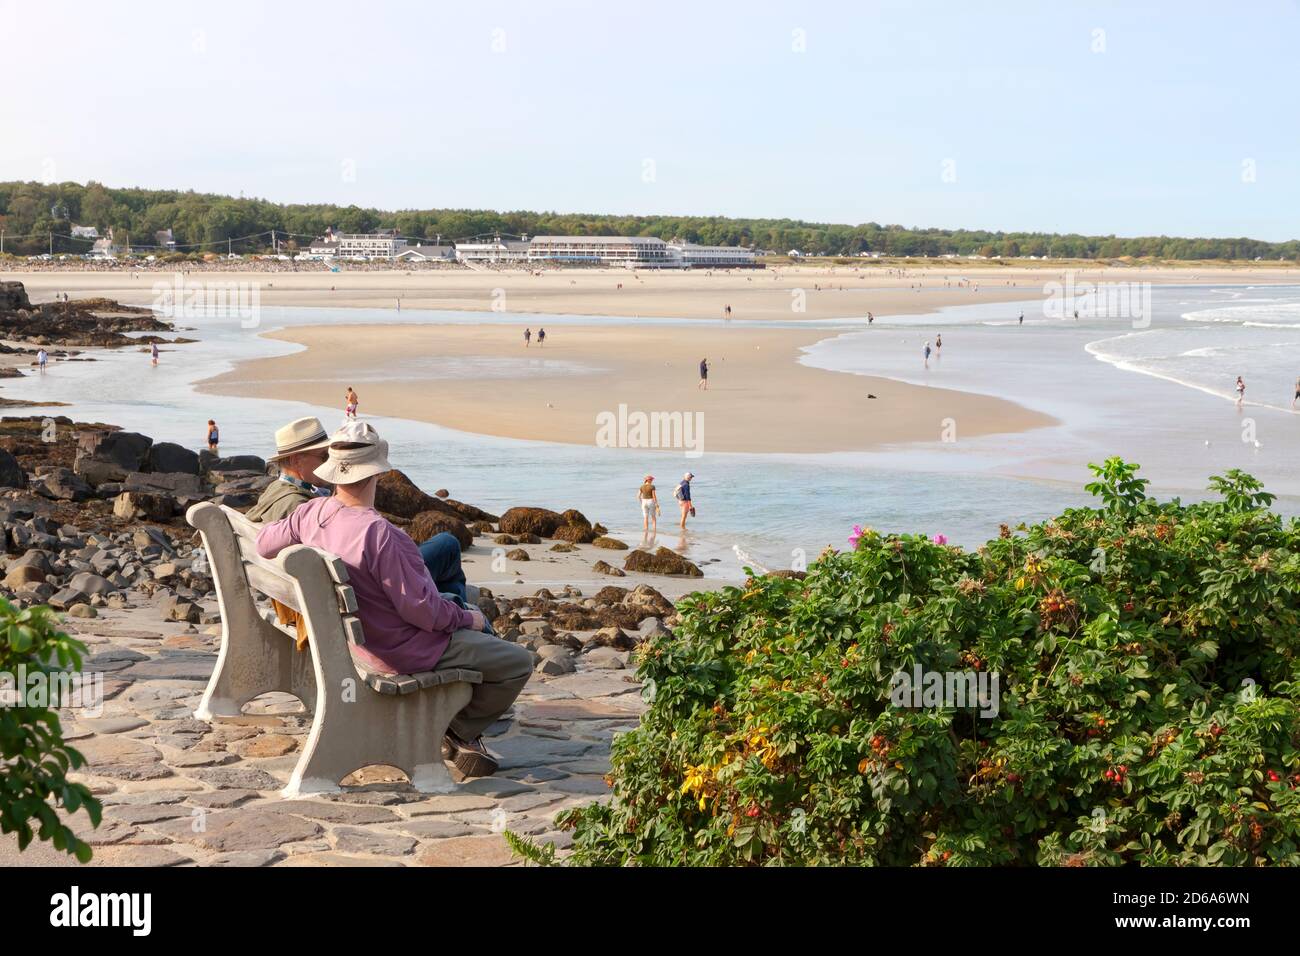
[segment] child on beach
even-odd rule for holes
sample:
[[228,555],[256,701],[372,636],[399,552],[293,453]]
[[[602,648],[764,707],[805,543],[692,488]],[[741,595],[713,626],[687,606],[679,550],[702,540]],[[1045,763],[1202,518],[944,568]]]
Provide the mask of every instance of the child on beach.
[[526,348],[530,346],[532,334],[530,328],[526,328],[524,333],[524,337],[525,343]]
[[924,347],[923,352],[924,361],[924,365],[928,368],[928,362],[931,352],[931,346],[929,342],[927,342]]
[[544,328],[539,328],[537,336],[539,347],[543,347],[546,336]]
[[48,353],[43,347],[38,351],[37,362],[40,373],[45,373],[48,359]]
[[687,517],[695,515],[695,509],[692,502],[690,482],[694,477],[693,473],[687,472],[675,490],[674,497],[679,501],[681,509],[681,516],[680,527],[685,531]]
[[1243,404],[1244,400],[1245,385],[1241,376],[1237,376],[1236,385],[1237,398],[1236,403],[1239,407]]
[[356,420],[359,401],[357,394],[352,387],[348,387],[345,397],[345,417],[349,420]]
[[935,346],[935,356],[937,360],[939,357],[942,344],[941,334],[936,335]]
[[215,421],[210,419],[208,422],[208,431],[207,436],[208,450],[214,454],[218,454],[219,438],[219,431]]
[[643,515],[643,531],[649,531],[652,527],[657,533],[657,517],[661,511],[657,498],[657,493],[654,483],[654,476],[646,474],[638,493],[638,499]]
[[151,364],[155,366],[159,364],[159,350],[156,342],[151,344]]

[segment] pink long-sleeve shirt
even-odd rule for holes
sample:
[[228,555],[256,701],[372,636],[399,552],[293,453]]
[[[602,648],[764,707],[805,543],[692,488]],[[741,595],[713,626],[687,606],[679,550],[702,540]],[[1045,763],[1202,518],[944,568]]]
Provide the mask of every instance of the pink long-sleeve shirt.
[[355,650],[364,663],[380,671],[407,674],[434,669],[456,629],[474,627],[471,613],[438,593],[413,539],[372,509],[349,507],[332,498],[316,498],[297,507],[288,517],[265,526],[258,534],[256,544],[259,555],[270,559],[289,546],[301,544],[317,547],[338,556],[346,566],[350,584],[355,592],[366,645]]

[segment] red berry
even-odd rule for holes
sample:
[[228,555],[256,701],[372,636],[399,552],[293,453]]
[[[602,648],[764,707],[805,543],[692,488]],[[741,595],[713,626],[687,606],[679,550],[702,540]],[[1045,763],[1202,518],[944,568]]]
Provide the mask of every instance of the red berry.
[[1107,769],[1104,774],[1104,778],[1108,780],[1114,779],[1115,775],[1113,770]]
[[1118,773],[1122,775],[1127,773],[1127,765],[1118,765],[1116,769],[1117,769]]
[[752,818],[758,816],[760,811],[758,806],[755,804],[751,804],[749,808],[746,811],[746,815]]
[[1272,782],[1277,782],[1282,778],[1273,770],[1268,770],[1268,779]]

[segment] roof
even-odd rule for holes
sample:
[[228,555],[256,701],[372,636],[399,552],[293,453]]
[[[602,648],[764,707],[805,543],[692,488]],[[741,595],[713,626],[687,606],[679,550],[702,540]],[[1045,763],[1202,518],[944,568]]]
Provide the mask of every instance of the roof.
[[637,243],[664,244],[662,240],[656,237],[597,236],[537,236],[532,239],[533,243],[542,243],[579,242],[597,244],[614,244]]
[[429,258],[446,258],[455,250],[449,245],[410,245],[397,255],[397,259],[414,255]]

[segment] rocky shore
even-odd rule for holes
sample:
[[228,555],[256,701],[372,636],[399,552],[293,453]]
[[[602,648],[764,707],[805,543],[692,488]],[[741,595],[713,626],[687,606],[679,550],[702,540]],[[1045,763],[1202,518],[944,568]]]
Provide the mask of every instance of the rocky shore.
[[[193,341],[181,338],[166,339],[154,333],[173,332],[173,325],[155,318],[151,309],[123,305],[110,299],[94,298],[32,305],[22,282],[0,282],[0,339],[40,346],[104,347],[108,348]],[[127,335],[142,332],[147,335]]]

